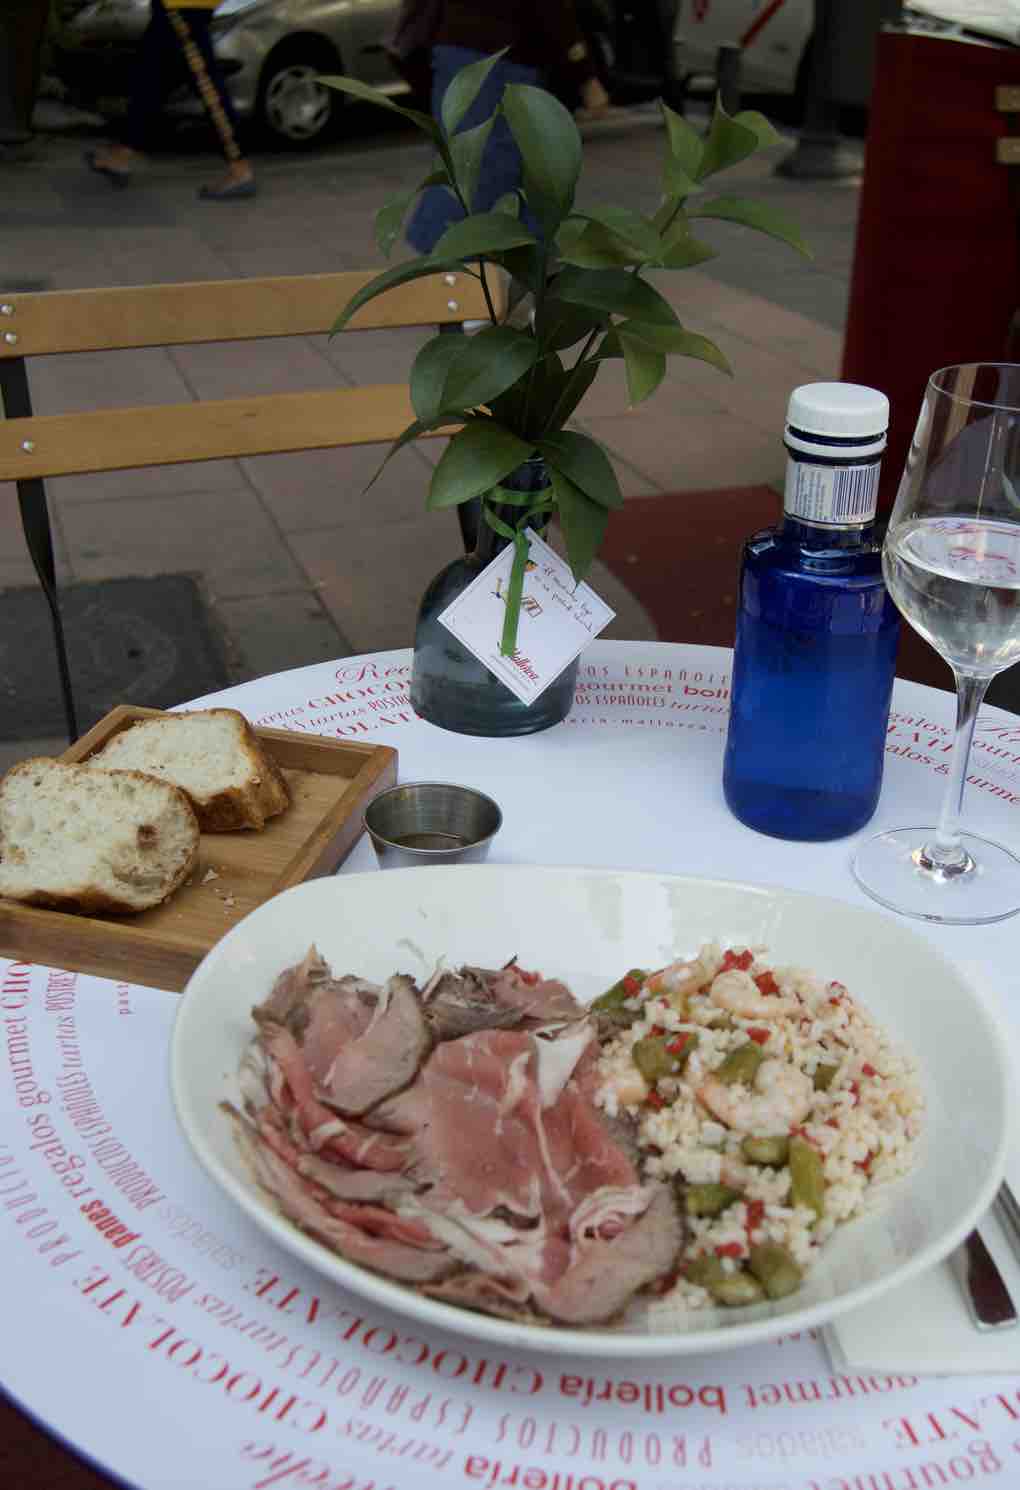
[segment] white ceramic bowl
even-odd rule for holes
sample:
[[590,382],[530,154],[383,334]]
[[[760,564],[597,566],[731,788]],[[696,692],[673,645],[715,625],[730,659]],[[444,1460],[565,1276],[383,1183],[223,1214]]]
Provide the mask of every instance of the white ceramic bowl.
[[[874,1297],[938,1262],[968,1233],[993,1199],[1004,1169],[1011,1096],[1005,1040],[983,1002],[961,973],[904,921],[838,901],[756,885],[638,872],[486,865],[421,868],[314,880],[271,898],[229,932],[202,961],[183,994],[173,1034],[170,1078],[179,1122],[201,1164],[270,1238],[342,1287],[425,1322],[504,1344],[573,1353],[637,1357],[699,1352],[742,1345],[821,1323]],[[237,1100],[236,1068],[253,1031],[250,1008],[267,994],[278,972],[302,958],[313,941],[338,974],[353,972],[381,981],[397,970],[425,979],[439,961],[498,966],[517,954],[523,965],[566,980],[580,998],[594,998],[631,966],[658,966],[708,940],[768,945],[770,957],[840,980],[919,1061],[928,1109],[919,1162],[876,1212],[840,1229],[802,1290],[785,1300],[736,1311],[710,1310],[648,1324],[641,1305],[616,1329],[576,1330],[520,1325],[437,1302],[342,1259],[283,1219],[251,1178],[234,1142],[231,1121],[218,1106],[224,1096]]]

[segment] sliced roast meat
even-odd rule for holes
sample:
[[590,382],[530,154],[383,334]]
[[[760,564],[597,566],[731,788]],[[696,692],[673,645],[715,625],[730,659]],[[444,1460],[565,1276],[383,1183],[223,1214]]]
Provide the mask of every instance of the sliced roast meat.
[[514,1004],[499,1002],[487,980],[492,975],[480,975],[478,970],[465,969],[458,972],[448,971],[441,974],[432,985],[426,998],[425,1017],[436,1041],[456,1039],[483,1029],[508,1028],[520,1023],[521,1014]]
[[503,968],[492,970],[466,966],[462,970],[463,975],[475,978],[483,982],[491,996],[498,1005],[515,1009],[521,1018],[542,1023],[576,1020],[584,1016],[585,1011],[565,984],[557,980],[543,978],[540,974],[522,969],[514,961]]
[[622,1311],[635,1292],[669,1271],[682,1241],[681,1223],[674,1198],[667,1186],[657,1186],[645,1212],[610,1238],[591,1237],[583,1239],[569,1268],[553,1285],[538,1284],[533,1291],[538,1309],[559,1321],[575,1325],[588,1325],[606,1322]]
[[319,1192],[262,1143],[248,1144],[252,1162],[258,1181],[274,1196],[282,1212],[303,1231],[325,1244],[343,1257],[405,1282],[422,1283],[439,1280],[457,1270],[459,1265],[442,1249],[427,1250],[407,1243],[370,1235],[342,1218],[331,1215],[322,1205]]
[[341,1161],[335,1162],[321,1158],[314,1154],[296,1153],[290,1161],[300,1175],[313,1181],[338,1200],[391,1205],[415,1191],[414,1183],[402,1173],[353,1168]]
[[344,1116],[359,1116],[413,1080],[432,1043],[423,1015],[418,991],[411,977],[396,975],[389,979],[377,1001],[370,1021],[355,1038],[324,1038],[317,1018],[308,1025],[302,1047],[305,1060],[317,1084],[317,1094],[321,1100]]
[[285,1023],[292,1010],[306,1002],[311,991],[317,986],[329,981],[331,976],[330,968],[313,944],[303,960],[298,964],[286,969],[278,976],[268,997],[251,1011],[257,1023],[265,1018],[277,1023]]

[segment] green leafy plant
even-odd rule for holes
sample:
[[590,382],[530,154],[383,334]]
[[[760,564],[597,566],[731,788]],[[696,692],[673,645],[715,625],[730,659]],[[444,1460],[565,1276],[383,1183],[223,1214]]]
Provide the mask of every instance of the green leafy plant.
[[[378,275],[353,296],[332,327],[340,332],[359,308],[380,293],[423,276],[456,270],[479,277],[492,324],[468,336],[439,334],[420,349],[410,373],[410,394],[416,416],[385,458],[426,431],[460,424],[434,470],[426,506],[439,510],[479,498],[483,520],[516,545],[501,651],[513,653],[527,550],[526,529],[557,515],[573,577],[583,580],[601,544],[610,512],[624,501],[611,461],[593,437],[565,427],[606,360],[623,359],[630,402],[635,406],[659,388],[670,355],[698,358],[729,375],[732,369],[716,344],[684,326],[668,301],[644,276],[648,270],[690,268],[714,259],[717,251],[694,233],[698,219],[726,220],[772,236],[811,256],[797,228],[772,207],[734,196],[705,194],[706,180],[780,140],[765,116],[748,110],[730,117],[718,102],[704,136],[664,104],[665,144],[659,204],[649,215],[614,206],[575,207],[583,146],[574,119],[552,94],[535,86],[509,85],[499,106],[522,154],[522,187],[485,212],[472,211],[483,153],[496,116],[473,128],[459,130],[498,54],[463,68],[445,94],[439,121],[348,77],[325,77],[323,83],[406,116],[431,139],[438,165],[415,189],[387,203],[376,216],[376,241],[388,256],[418,191],[437,185],[452,193],[465,215],[444,232],[431,253],[398,264]],[[510,492],[499,483],[536,452],[545,460],[551,485],[533,495]],[[493,265],[509,276],[509,295],[493,296]],[[524,203],[542,231],[536,236],[520,219]],[[517,510],[513,525],[498,515],[510,506]]]

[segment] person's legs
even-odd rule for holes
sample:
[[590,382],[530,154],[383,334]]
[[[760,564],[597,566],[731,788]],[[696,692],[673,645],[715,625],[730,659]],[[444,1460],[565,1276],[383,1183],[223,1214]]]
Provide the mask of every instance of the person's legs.
[[86,156],[93,169],[112,177],[127,177],[138,156],[145,149],[167,93],[183,71],[200,98],[216,130],[227,165],[226,177],[212,189],[203,189],[203,194],[217,196],[243,187],[246,191],[254,180],[252,168],[243,155],[237,137],[238,121],[214,56],[209,32],[210,12],[203,9],[167,9],[161,0],[153,0],[151,19],[142,40],[122,142]]
[[238,139],[239,123],[215,56],[210,35],[211,12],[205,9],[184,8],[169,12],[169,20],[187,64],[191,81],[216,131],[227,166],[225,178],[214,189],[203,191],[203,195],[218,195],[224,191],[253,182],[254,174],[249,161],[244,157]]
[[[521,157],[504,117],[500,116],[496,120],[486,146],[472,211],[486,211],[503,195],[521,186]],[[408,241],[418,252],[429,253],[446,228],[464,217],[463,209],[447,189],[435,186],[423,193],[409,223],[407,234]],[[500,60],[491,71],[471,108],[458,128],[458,133],[483,123],[497,108],[506,85],[512,83],[539,85],[541,80],[537,69]],[[435,119],[440,120],[442,100],[454,76],[469,63],[481,60],[485,54],[463,48],[442,45],[433,48],[433,77],[432,110]],[[525,211],[521,217],[532,232],[539,231],[536,221]]]

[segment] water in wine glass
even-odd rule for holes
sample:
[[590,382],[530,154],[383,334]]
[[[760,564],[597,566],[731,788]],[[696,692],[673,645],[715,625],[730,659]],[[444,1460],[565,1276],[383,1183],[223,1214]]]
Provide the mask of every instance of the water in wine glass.
[[889,533],[884,556],[884,573],[889,592],[906,619],[951,665],[977,675],[991,677],[1020,659],[1020,524],[969,518],[914,518]]
[[928,825],[887,828],[858,846],[851,863],[858,886],[886,907],[930,921],[961,925],[990,923],[1020,913],[1020,857],[1013,846],[962,828],[961,821],[970,752],[981,705],[990,680],[1020,658],[1020,363],[975,363],[944,367],[930,375],[886,536],[882,563],[890,596],[907,620],[952,666],[957,692],[956,729],[937,820]]

